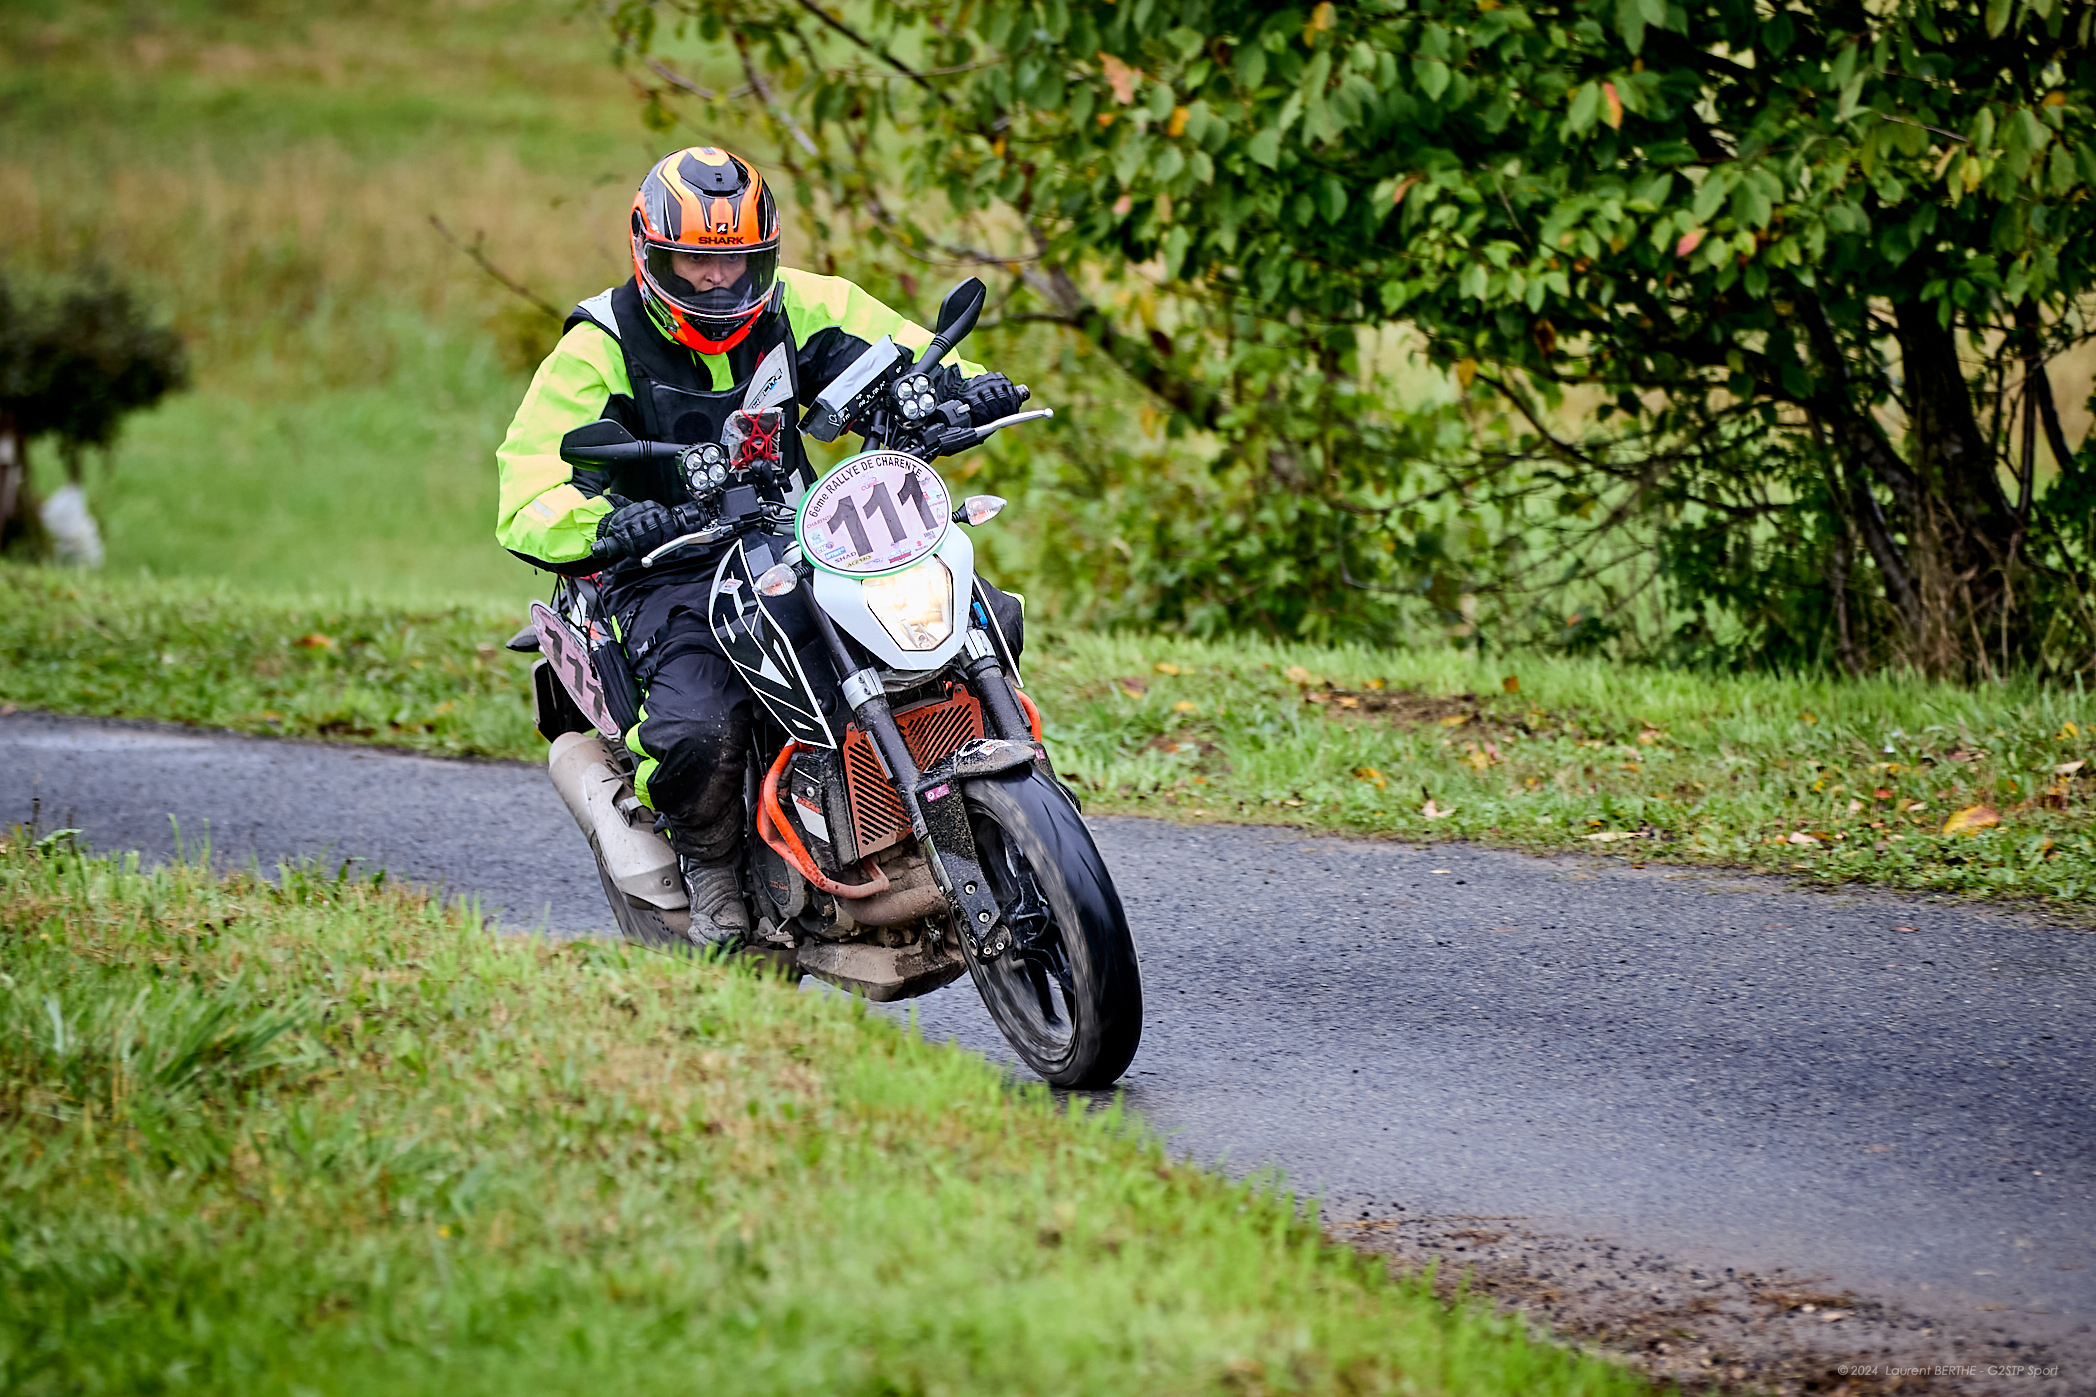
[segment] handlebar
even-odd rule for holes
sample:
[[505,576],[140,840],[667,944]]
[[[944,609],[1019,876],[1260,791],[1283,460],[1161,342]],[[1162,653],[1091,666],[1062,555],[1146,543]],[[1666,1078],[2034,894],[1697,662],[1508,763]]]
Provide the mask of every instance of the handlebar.
[[[670,511],[682,535],[651,551],[641,559],[642,566],[653,566],[655,560],[671,549],[693,542],[712,542],[726,536],[726,528],[711,538],[702,537],[718,526],[714,524],[712,511],[699,503],[694,502],[673,507]],[[620,540],[600,537],[591,545],[590,560],[606,565],[627,560],[634,555]],[[664,445],[657,443],[644,442],[635,444],[642,446]]]

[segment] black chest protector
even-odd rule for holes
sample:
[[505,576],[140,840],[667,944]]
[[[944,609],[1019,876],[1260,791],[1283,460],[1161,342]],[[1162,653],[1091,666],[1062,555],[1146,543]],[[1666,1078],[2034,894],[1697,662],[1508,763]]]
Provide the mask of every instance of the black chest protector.
[[[661,335],[648,315],[632,280],[575,307],[563,331],[586,320],[613,335],[619,345],[633,391],[630,399],[614,397],[604,412],[642,439],[686,444],[727,443],[732,447],[747,436],[747,424],[735,422],[751,378],[770,351],[783,345],[792,395],[780,404],[778,429],[772,439],[788,481],[784,494],[794,498],[815,479],[797,431],[800,404],[799,355],[788,318],[776,301],[747,337],[727,354],[735,386],[715,391],[711,373],[693,352]],[[608,493],[675,506],[690,500],[689,488],[672,463],[646,462],[603,468],[577,471],[578,483]]]

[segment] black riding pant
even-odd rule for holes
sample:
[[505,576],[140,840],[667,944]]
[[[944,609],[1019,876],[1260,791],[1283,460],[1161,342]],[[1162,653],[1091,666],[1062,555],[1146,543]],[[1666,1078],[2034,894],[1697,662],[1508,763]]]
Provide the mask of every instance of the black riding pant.
[[[715,640],[705,615],[711,587],[711,569],[703,574],[621,586],[611,603],[641,694],[640,718],[625,740],[638,759],[637,785],[643,800],[666,817],[668,839],[677,851],[708,864],[739,859],[746,820],[742,797],[751,739],[753,697]],[[1015,653],[1023,650],[1023,613],[1016,598],[978,581]],[[790,628],[801,607],[780,607]]]

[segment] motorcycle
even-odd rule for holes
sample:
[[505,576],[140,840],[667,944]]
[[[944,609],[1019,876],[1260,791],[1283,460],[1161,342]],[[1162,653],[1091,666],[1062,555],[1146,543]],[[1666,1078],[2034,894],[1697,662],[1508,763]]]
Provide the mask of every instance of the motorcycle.
[[[881,1002],[928,994],[967,972],[1002,1034],[1033,1071],[1060,1088],[1101,1088],[1123,1075],[1141,1038],[1141,986],[1135,950],[1120,899],[1070,789],[1055,776],[1016,655],[976,579],[969,530],[989,523],[1006,501],[978,494],[955,504],[932,462],[1053,411],[1039,408],[976,425],[965,402],[939,400],[930,373],[974,326],[987,293],[971,278],[943,301],[933,342],[917,357],[885,337],[867,348],[818,398],[798,428],[823,442],[857,431],[864,445],[790,503],[784,470],[727,442],[683,444],[639,440],[608,419],[568,433],[560,452],[573,465],[670,462],[691,489],[675,511],[681,534],[636,561],[648,569],[696,548],[722,548],[708,597],[711,632],[759,702],[743,798],[748,825],[743,883],[753,907],[751,953]],[[535,725],[551,744],[548,773],[589,844],[613,915],[626,938],[655,948],[689,950],[689,900],[676,856],[635,792],[635,759],[622,738],[638,719],[637,685],[603,600],[599,575],[562,578],[513,645],[542,654],[531,670]],[[777,431],[794,407],[781,370],[761,365],[731,431]],[[603,542],[595,562],[627,562]]]

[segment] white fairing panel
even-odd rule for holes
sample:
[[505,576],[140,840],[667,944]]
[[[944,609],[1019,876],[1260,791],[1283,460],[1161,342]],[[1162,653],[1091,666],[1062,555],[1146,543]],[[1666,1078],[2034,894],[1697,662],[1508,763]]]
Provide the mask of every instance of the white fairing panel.
[[955,589],[953,634],[934,651],[907,651],[902,649],[866,605],[862,581],[817,569],[812,573],[813,599],[835,623],[887,667],[901,672],[928,672],[942,667],[960,651],[969,625],[968,611],[973,595],[973,545],[964,529],[952,528],[933,555],[943,560],[953,575]]

